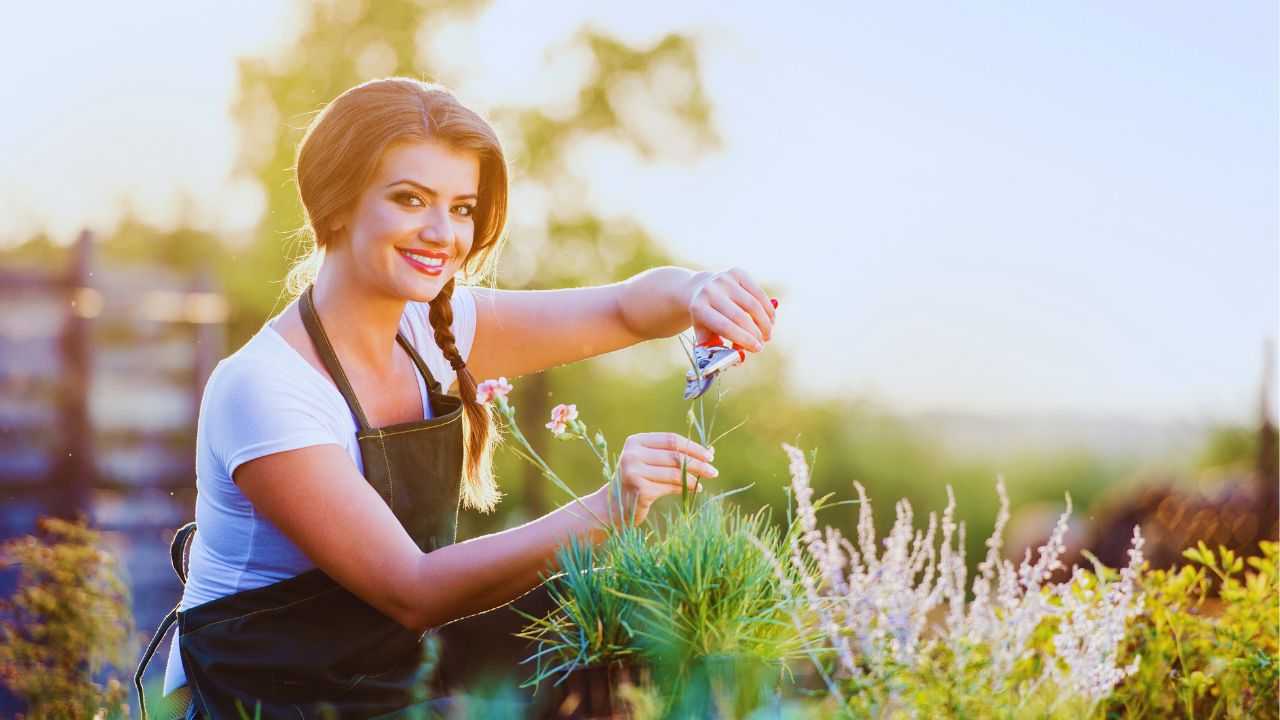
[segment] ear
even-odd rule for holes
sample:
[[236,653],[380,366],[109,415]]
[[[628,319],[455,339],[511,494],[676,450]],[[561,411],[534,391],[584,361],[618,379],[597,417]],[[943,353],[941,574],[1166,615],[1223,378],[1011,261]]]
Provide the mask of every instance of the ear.
[[338,233],[342,232],[349,226],[353,209],[352,204],[348,203],[333,214],[330,218],[328,225],[330,233]]

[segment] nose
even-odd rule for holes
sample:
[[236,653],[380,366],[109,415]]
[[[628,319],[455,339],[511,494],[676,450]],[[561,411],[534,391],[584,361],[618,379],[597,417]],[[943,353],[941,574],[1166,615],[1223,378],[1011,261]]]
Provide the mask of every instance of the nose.
[[423,214],[423,224],[419,231],[419,238],[426,243],[436,245],[446,245],[451,241],[452,231],[447,211],[434,208],[431,211]]

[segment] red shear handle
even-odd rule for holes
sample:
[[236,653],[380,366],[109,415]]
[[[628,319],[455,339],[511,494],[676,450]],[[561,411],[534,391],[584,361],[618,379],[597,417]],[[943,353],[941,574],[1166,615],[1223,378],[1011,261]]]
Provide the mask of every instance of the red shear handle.
[[[738,351],[741,363],[746,361],[746,348],[736,343],[728,343],[720,336],[712,334],[709,338],[696,345],[700,347],[716,347],[729,346]],[[779,302],[777,298],[770,298],[770,302],[775,309],[778,309]]]

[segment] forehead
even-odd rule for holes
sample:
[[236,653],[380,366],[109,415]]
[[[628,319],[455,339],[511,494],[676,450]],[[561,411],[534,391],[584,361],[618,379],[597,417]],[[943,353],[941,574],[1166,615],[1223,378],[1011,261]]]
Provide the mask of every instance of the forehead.
[[375,179],[381,186],[401,180],[411,180],[446,195],[477,194],[480,172],[478,159],[474,153],[456,150],[442,143],[431,141],[414,141],[393,144],[383,153]]

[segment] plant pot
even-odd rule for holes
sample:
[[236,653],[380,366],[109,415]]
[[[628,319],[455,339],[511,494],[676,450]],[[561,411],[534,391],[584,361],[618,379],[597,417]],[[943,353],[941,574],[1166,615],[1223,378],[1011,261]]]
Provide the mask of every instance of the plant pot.
[[557,700],[549,704],[548,710],[541,716],[541,720],[619,720],[631,717],[630,711],[620,695],[619,688],[624,685],[642,686],[649,683],[649,673],[646,667],[630,662],[615,661],[611,663],[593,666],[572,671],[560,684],[550,686]]

